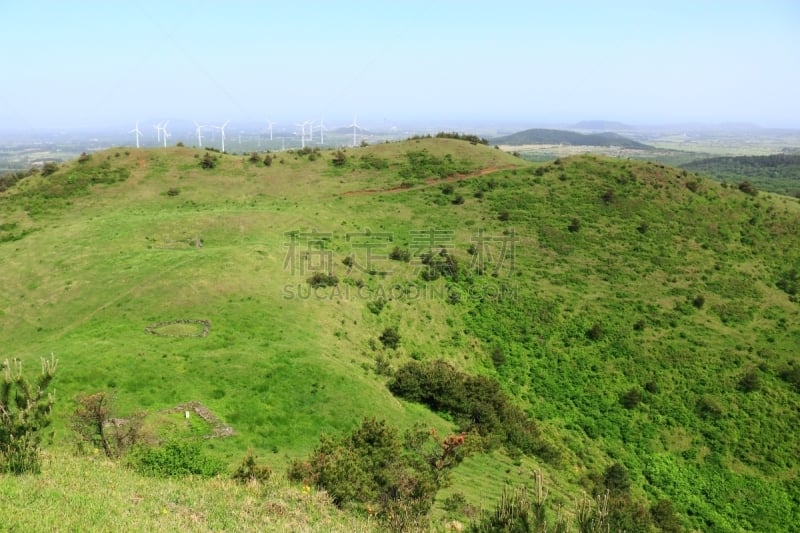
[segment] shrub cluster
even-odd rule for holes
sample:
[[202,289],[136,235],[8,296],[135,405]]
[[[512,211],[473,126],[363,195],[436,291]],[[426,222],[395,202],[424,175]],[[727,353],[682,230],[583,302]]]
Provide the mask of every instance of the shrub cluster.
[[213,156],[207,151],[204,155],[200,162],[200,166],[204,169],[212,169],[216,167],[217,163],[217,157]]
[[399,345],[400,340],[400,336],[398,331],[396,327],[386,327],[382,333],[379,338],[384,347],[392,349],[396,349]]
[[467,160],[456,161],[451,154],[446,154],[441,157],[431,154],[427,149],[416,151],[409,151],[405,153],[406,160],[398,171],[399,176],[405,181],[417,181],[432,177],[437,178],[444,178],[461,173],[469,172],[472,168],[472,163]]
[[427,363],[410,362],[398,370],[388,386],[392,393],[406,400],[423,404],[435,411],[449,414],[458,424],[461,431],[476,431],[490,441],[496,439],[511,449],[516,449],[526,453],[535,454],[551,460],[556,458],[555,452],[543,439],[534,421],[518,407],[513,404],[510,399],[501,389],[497,381],[485,376],[473,376],[460,372],[444,361],[439,360]]
[[317,272],[307,279],[307,281],[311,287],[316,288],[322,288],[327,287],[334,286],[338,284],[338,277],[334,274],[330,274],[319,272]]
[[415,530],[425,525],[426,516],[434,501],[437,491],[448,483],[448,471],[462,460],[466,452],[465,435],[452,435],[439,442],[435,432],[419,426],[400,435],[397,430],[382,420],[367,418],[350,433],[336,437],[323,434],[317,447],[306,460],[295,460],[288,469],[289,479],[325,489],[338,507],[366,511],[376,515],[392,530]]
[[446,249],[442,248],[436,255],[431,251],[425,252],[420,255],[421,263],[427,267],[421,271],[421,276],[426,281],[431,281],[443,277],[451,281],[458,281],[459,277],[458,264],[456,260]]
[[[454,132],[446,132],[442,131],[437,133],[434,137],[439,138],[446,138],[466,141],[472,144],[480,144],[487,145],[489,144],[488,140],[473,134],[466,134],[453,131]],[[427,135],[416,135],[408,138],[410,140],[419,140],[433,137],[429,134]]]
[[129,458],[130,465],[140,474],[156,477],[178,477],[188,475],[196,475],[202,477],[212,477],[222,472],[224,467],[221,462],[204,454],[198,443],[171,441],[160,447],[138,447],[133,450]]
[[741,191],[751,196],[757,196],[758,192],[757,188],[749,181],[744,181],[738,184],[738,189]]
[[347,157],[344,151],[340,149],[335,152],[332,157],[331,162],[333,166],[340,167],[344,166],[347,161]]
[[800,269],[797,268],[785,271],[780,274],[779,279],[776,284],[776,286],[791,296],[796,296],[800,291]]
[[25,171],[20,171],[8,172],[0,175],[0,192],[7,190],[19,181],[36,173],[33,169]]
[[389,160],[384,158],[379,157],[374,154],[370,153],[366,153],[359,158],[359,168],[367,170],[381,170],[389,168]]
[[236,481],[243,484],[252,483],[258,483],[262,484],[268,481],[273,471],[266,465],[258,465],[251,449],[248,452],[242,462],[233,473],[232,478]]
[[411,257],[410,253],[407,249],[399,247],[400,246],[395,246],[390,253],[389,256],[390,259],[398,261],[409,262]]

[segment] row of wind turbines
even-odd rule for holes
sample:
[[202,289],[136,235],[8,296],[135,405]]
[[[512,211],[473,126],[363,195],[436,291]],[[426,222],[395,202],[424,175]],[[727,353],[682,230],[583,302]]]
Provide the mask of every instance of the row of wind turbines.
[[[315,130],[319,133],[319,145],[324,144],[324,132],[329,131],[324,124],[324,118],[318,122],[309,120],[293,125],[300,128],[300,137],[301,147],[305,148],[307,142],[313,142]],[[193,122],[195,126],[195,133],[198,147],[202,149],[203,132],[209,130],[219,130],[221,142],[221,151],[225,153],[225,129],[230,120],[220,126],[212,125],[203,125]],[[167,147],[167,139],[172,136],[167,130],[168,120],[152,125],[157,133],[157,142],[165,148]],[[127,133],[135,135],[136,148],[140,148],[140,137],[144,136],[139,127],[139,122],[137,121],[134,128]],[[353,129],[353,147],[357,146],[357,135],[360,128],[354,115],[353,123],[343,127]],[[267,127],[270,141],[273,141],[273,127],[278,123],[268,120]],[[286,145],[282,141],[282,148]]]

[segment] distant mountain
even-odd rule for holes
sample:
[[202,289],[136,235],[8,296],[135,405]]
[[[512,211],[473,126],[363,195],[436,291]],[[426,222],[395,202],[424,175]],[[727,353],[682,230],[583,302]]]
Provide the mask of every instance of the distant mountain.
[[633,126],[616,121],[594,120],[587,121],[582,121],[572,126],[576,130],[585,130],[601,132],[618,131],[629,131],[637,129]]
[[[354,129],[352,126],[344,126],[331,130],[332,133],[343,134],[352,134]],[[361,127],[357,126],[356,125],[355,129],[358,134],[367,134],[371,132]]]
[[610,132],[587,134],[564,130],[542,129],[530,129],[509,135],[495,138],[491,140],[494,144],[515,145],[546,144],[559,144],[579,146],[616,146],[626,148],[649,150],[654,148],[614,133]]

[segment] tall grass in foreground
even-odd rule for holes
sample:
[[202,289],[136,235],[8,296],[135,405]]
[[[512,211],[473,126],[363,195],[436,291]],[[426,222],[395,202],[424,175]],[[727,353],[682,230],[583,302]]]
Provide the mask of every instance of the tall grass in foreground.
[[101,457],[78,457],[59,451],[44,454],[41,475],[0,476],[0,506],[3,530],[32,532],[43,531],[284,531],[365,532],[378,530],[369,520],[348,515],[335,508],[326,493],[293,487],[283,476],[274,476],[264,484],[241,484],[231,479],[221,477],[209,479],[186,477],[178,479],[156,479],[141,476],[120,464]]

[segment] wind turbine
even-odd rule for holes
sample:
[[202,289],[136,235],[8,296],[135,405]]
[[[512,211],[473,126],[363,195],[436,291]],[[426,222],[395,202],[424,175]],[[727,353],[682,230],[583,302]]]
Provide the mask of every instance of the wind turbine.
[[196,127],[196,132],[198,147],[202,149],[202,140],[203,138],[201,134],[201,130],[203,126],[199,125],[196,121],[194,123]]
[[140,148],[139,138],[142,134],[138,127],[138,121],[137,121],[134,129],[128,132],[130,133],[134,133],[136,137],[136,149]]
[[319,123],[320,141],[320,145],[324,145],[324,130],[326,129],[324,125],[324,119],[321,119]]
[[153,126],[157,131],[157,140],[160,145],[161,142],[161,136],[162,124],[160,121],[159,123]]
[[356,141],[357,143],[357,128],[359,127],[357,124],[356,115],[354,115],[354,119],[352,124],[347,127],[353,127],[353,147],[357,146]]
[[223,125],[219,127],[219,128],[221,132],[221,150],[223,154],[225,151],[225,128],[229,122],[230,121],[226,121]]
[[305,149],[305,127],[307,123],[308,125],[308,121],[299,124],[295,124],[295,126],[300,126],[301,128],[301,147]]
[[268,124],[268,128],[270,136],[270,141],[274,140],[273,139],[273,125],[277,124],[276,123],[269,120],[267,120]]
[[165,149],[167,146],[167,139],[170,135],[167,131],[166,127],[170,121],[166,121],[161,128],[162,131],[163,129],[163,145]]

